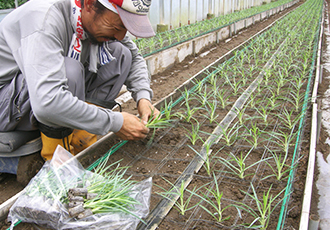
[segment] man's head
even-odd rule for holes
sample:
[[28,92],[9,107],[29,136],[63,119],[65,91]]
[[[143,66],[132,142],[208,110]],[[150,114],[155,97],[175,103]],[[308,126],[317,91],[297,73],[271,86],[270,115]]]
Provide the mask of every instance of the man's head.
[[141,37],[149,37],[154,36],[154,32],[152,28],[147,15],[152,0],[81,0],[82,10],[82,22],[84,29],[88,35],[89,39],[94,43],[101,43],[108,40],[122,40],[128,29],[134,36]]

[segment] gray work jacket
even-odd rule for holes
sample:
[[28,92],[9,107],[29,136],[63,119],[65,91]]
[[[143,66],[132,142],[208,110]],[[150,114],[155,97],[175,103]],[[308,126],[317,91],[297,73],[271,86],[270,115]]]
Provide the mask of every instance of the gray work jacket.
[[[111,131],[115,132],[119,131],[123,123],[123,116],[118,112],[114,112],[110,110],[90,105],[73,96],[67,89],[66,81],[67,83],[64,61],[64,57],[67,56],[68,51],[74,31],[72,24],[70,15],[71,5],[70,0],[32,0],[17,8],[3,19],[0,23],[0,88],[5,84],[15,77],[18,71],[21,71],[25,77],[29,91],[30,101],[33,112],[36,118],[41,122],[47,125],[56,127],[60,126],[85,130],[92,133],[103,135]],[[121,42],[131,50],[133,60],[129,75],[125,84],[132,93],[132,97],[137,101],[143,98],[150,100],[152,96],[152,91],[150,88],[150,80],[145,61],[139,53],[136,45],[129,37],[125,37]],[[81,61],[84,64],[89,55],[90,47],[88,40],[84,40]]]

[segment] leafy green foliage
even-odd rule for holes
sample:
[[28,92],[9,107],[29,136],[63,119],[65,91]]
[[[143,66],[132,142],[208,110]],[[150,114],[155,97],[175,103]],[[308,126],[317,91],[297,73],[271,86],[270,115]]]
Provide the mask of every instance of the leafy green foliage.
[[[15,1],[13,0],[1,0],[0,3],[0,10],[4,9],[8,9],[15,8]],[[28,1],[26,0],[18,0],[18,4],[19,6],[25,3],[26,2]]]

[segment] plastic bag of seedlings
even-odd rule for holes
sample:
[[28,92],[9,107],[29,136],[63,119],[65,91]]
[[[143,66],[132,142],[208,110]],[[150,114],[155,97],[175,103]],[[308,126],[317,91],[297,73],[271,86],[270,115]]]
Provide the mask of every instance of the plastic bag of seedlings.
[[[84,169],[77,159],[73,158],[72,155],[60,146],[58,146],[51,161],[47,161],[39,172],[30,182],[24,190],[23,194],[16,201],[9,211],[8,219],[11,223],[11,229],[20,219],[22,222],[33,223],[45,227],[55,229],[135,229],[141,220],[148,215],[152,183],[152,179],[149,178],[141,182],[135,182],[124,176],[126,171],[124,167],[120,167],[119,163],[108,166],[105,159],[94,171],[94,173]],[[87,193],[79,196],[72,196],[71,191],[87,189]],[[79,213],[72,214],[75,210],[83,208]],[[70,206],[74,203],[80,206]]]

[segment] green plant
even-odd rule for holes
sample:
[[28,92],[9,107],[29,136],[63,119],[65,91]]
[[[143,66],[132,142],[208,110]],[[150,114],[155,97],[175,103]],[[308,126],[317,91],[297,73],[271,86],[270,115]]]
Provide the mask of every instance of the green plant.
[[236,122],[233,126],[229,127],[228,126],[226,127],[219,126],[221,130],[220,136],[222,136],[224,140],[226,145],[229,146],[233,145],[234,143],[237,139],[239,134],[239,129],[243,126],[238,126],[238,122]]
[[[105,160],[103,163],[98,166],[95,170],[95,175],[90,182],[90,184],[88,187],[88,192],[98,194],[98,196],[90,200],[86,200],[84,204],[84,208],[91,208],[93,213],[100,213],[115,212],[122,211],[129,214],[133,214],[129,210],[133,209],[135,204],[139,204],[135,199],[129,196],[129,192],[130,193],[135,182],[130,180],[131,177],[124,179],[124,176],[127,170],[127,167],[119,167],[118,161],[113,164],[106,166]],[[117,167],[114,169],[109,171],[116,163]],[[102,174],[102,177],[98,176]]]
[[248,166],[246,166],[246,161],[253,149],[252,147],[246,154],[241,151],[239,157],[232,153],[231,152],[228,154],[227,155],[229,159],[221,158],[223,157],[218,157],[218,160],[228,168],[231,172],[228,172],[237,176],[241,179],[243,179],[248,176],[253,175],[255,174],[253,173],[249,174],[245,174],[246,171],[256,165],[268,159],[262,159]]
[[204,85],[204,90],[202,94],[201,90],[198,95],[199,100],[201,104],[201,106],[205,106],[206,105],[208,101],[211,96],[207,89],[207,87],[208,86]]
[[151,110],[151,114],[149,119],[146,125],[145,126],[150,129],[153,129],[153,133],[150,139],[147,144],[150,145],[151,145],[155,136],[156,130],[159,129],[167,128],[173,125],[171,123],[172,120],[168,120],[167,117],[162,117],[162,113],[159,113],[156,117],[154,114],[154,110]]
[[233,112],[235,112],[240,125],[244,125],[244,123],[245,121],[250,119],[247,114],[245,114],[246,107],[245,107],[241,109],[240,109],[236,107],[235,106],[235,111]]
[[202,93],[201,92],[203,89],[204,84],[204,80],[203,79],[199,80],[197,79],[193,79],[195,80],[191,80],[194,82],[195,86],[196,89],[198,93]]
[[[0,9],[6,9],[15,8],[15,1],[13,0],[1,0],[0,5]],[[26,2],[28,1],[26,0],[18,0],[18,4],[19,6],[25,3]]]
[[[172,202],[175,198],[174,206],[173,207],[177,210],[178,210],[181,215],[185,215],[186,212],[194,208],[200,204],[198,203],[194,205],[190,206],[190,202],[193,196],[198,194],[196,193],[200,188],[196,190],[196,186],[192,191],[185,189],[185,182],[183,181],[181,182],[181,186],[179,187],[176,186],[172,183],[166,179],[162,177],[165,181],[171,185],[172,187],[169,191],[159,186],[157,186],[166,191],[161,193],[156,193],[158,194]],[[184,195],[185,191],[191,194],[187,197],[186,200]],[[175,199],[177,197],[180,199]]]
[[203,141],[203,147],[201,153],[200,153],[193,148],[189,145],[188,145],[196,154],[200,156],[200,157],[204,162],[203,167],[204,167],[206,171],[209,176],[211,175],[211,163],[214,156],[211,157],[210,155],[212,151],[211,152],[211,147],[213,143],[209,141],[205,141],[204,143]]
[[269,101],[267,104],[263,106],[264,105],[260,105],[258,110],[258,108],[256,108],[257,113],[261,116],[262,120],[266,126],[267,124],[268,126],[269,121],[268,118],[269,114],[270,116],[271,110],[268,109],[269,103]]
[[198,139],[200,139],[199,133],[200,125],[198,121],[196,121],[196,125],[195,126],[192,122],[191,125],[191,131],[187,130],[189,129],[183,128],[189,133],[187,134],[186,135],[190,140],[192,144],[192,145],[196,145],[195,144]]
[[[223,208],[221,200],[223,195],[223,192],[220,192],[219,187],[216,176],[213,173],[213,176],[215,184],[215,189],[206,188],[209,194],[210,192],[211,196],[211,197],[205,193],[203,194],[204,196],[202,200],[212,207],[215,211],[216,212],[213,212],[206,208],[205,206],[201,205],[199,206],[203,209],[210,215],[218,222],[220,223],[222,222],[230,219],[230,216],[223,218],[223,212],[232,205],[229,205]],[[214,198],[215,202],[213,200]]]
[[207,102],[206,100],[207,107],[206,105],[206,109],[208,113],[208,115],[203,115],[208,118],[210,123],[213,123],[219,115],[216,113],[217,105],[217,101],[215,100],[211,100],[213,101],[208,100]]
[[283,176],[292,169],[291,166],[286,164],[286,161],[288,156],[288,152],[285,152],[282,156],[282,152],[278,153],[275,153],[275,151],[272,151],[266,147],[266,148],[271,154],[275,164],[275,167],[274,167],[268,162],[266,162],[269,167],[270,167],[274,174],[269,175],[263,178],[263,180],[273,176],[275,176],[277,180],[281,180],[284,179]]
[[152,111],[149,119],[146,125],[147,129],[148,128],[154,129],[167,128],[171,126],[171,121],[173,120],[168,120],[167,117],[162,117],[163,115],[164,114],[160,113],[156,116],[154,116],[154,110],[150,110]]
[[[260,98],[259,97],[258,93],[252,93],[250,96],[250,100],[248,101],[248,105],[249,104],[251,108],[255,108],[259,103],[260,105],[260,103],[262,99]],[[259,83],[258,86],[260,85]]]
[[279,113],[277,116],[281,121],[284,126],[290,130],[294,128],[294,127],[300,119],[302,115],[302,113],[301,113],[297,116],[294,115],[294,110],[292,110],[288,111],[285,107],[280,115]]
[[160,110],[161,112],[164,116],[166,120],[171,120],[171,118],[175,115],[173,114],[172,113],[173,101],[171,100],[168,104],[166,99],[165,98],[164,102],[164,106],[160,108],[162,109]]
[[276,132],[269,132],[270,136],[276,139],[274,140],[270,140],[274,143],[279,146],[282,151],[287,153],[288,152],[291,145],[290,143],[293,141],[296,135],[297,134],[293,132],[293,130],[292,129],[290,133],[282,131]]
[[[235,204],[236,207],[245,211],[253,216],[254,220],[252,223],[246,225],[247,228],[252,228],[257,229],[266,230],[269,224],[270,217],[274,210],[281,201],[283,198],[276,202],[276,199],[281,195],[284,190],[284,189],[273,197],[274,196],[270,193],[272,188],[272,186],[271,185],[267,191],[268,192],[263,192],[263,195],[262,200],[259,200],[258,196],[254,187],[252,183],[251,182],[251,186],[253,194],[252,195],[246,191],[242,191],[254,201],[257,207],[257,211],[252,207],[251,206],[244,203],[238,202],[240,203]],[[256,225],[257,222],[259,222],[259,225]]]
[[227,74],[226,76],[226,80],[228,81],[226,81],[230,86],[233,90],[233,94],[236,95],[237,95],[242,86],[242,80],[238,80],[238,82],[235,77],[232,77],[232,82],[231,80],[228,76]]
[[190,105],[190,100],[191,102],[194,98],[195,97],[191,97],[190,93],[186,87],[185,90],[183,94],[184,100],[184,102],[180,105],[185,104],[186,108],[184,111],[185,112],[177,112],[176,117],[177,115],[180,119],[182,118],[187,122],[191,122],[189,121],[193,118],[193,114],[200,109],[198,108],[200,107],[193,107],[193,109]]
[[[254,123],[251,122],[251,127],[244,126],[247,132],[243,135],[243,139],[247,141],[248,143],[252,145],[252,148],[257,148],[260,142],[259,143],[259,139],[263,133],[263,131],[259,129],[256,122]],[[264,139],[263,141],[265,141]]]
[[224,89],[218,89],[216,94],[216,98],[220,101],[221,108],[224,109],[225,109],[225,107],[229,104],[228,102],[228,98],[231,96],[227,94],[227,96],[225,96],[226,92],[226,90]]
[[288,101],[294,106],[295,110],[295,112],[299,112],[300,109],[305,95],[298,90],[290,92],[290,95],[292,98],[293,99],[287,98],[287,102]]

